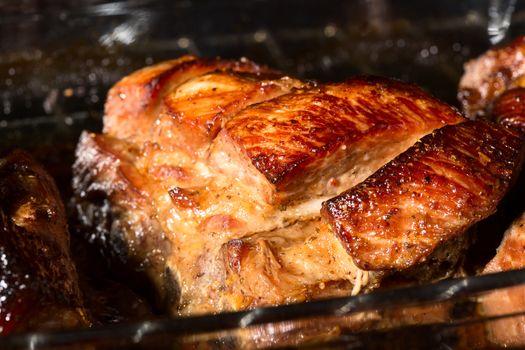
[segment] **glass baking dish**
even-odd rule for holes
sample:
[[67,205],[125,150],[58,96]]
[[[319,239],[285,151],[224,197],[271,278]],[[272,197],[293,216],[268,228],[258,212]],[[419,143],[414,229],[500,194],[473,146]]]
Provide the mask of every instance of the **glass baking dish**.
[[[514,0],[424,1],[420,2],[379,0],[345,1],[279,1],[271,0],[218,2],[209,0],[196,3],[191,1],[29,1],[0,5],[0,152],[17,147],[26,148],[42,161],[60,185],[66,203],[71,193],[69,185],[75,145],[81,130],[100,131],[105,94],[113,83],[137,68],[188,53],[212,57],[238,58],[243,56],[303,78],[324,81],[340,81],[356,74],[373,74],[393,77],[418,84],[442,100],[457,106],[456,93],[464,62],[486,50],[493,43],[507,42],[525,30],[525,4]],[[525,271],[512,271],[493,275],[446,280],[433,284],[396,289],[387,289],[364,295],[234,313],[183,318],[155,318],[83,329],[18,335],[0,338],[0,348],[144,348],[161,347],[248,348],[283,347],[399,348],[416,347],[454,348],[493,348],[486,330],[505,319],[518,322],[525,310],[499,314],[484,314],[478,302],[483,295],[525,283]],[[488,256],[493,253],[502,232],[495,232],[492,244],[475,247]],[[516,213],[508,213],[507,224]]]
[[404,348],[475,349],[493,349],[497,345],[491,342],[490,329],[503,322],[523,322],[525,315],[525,305],[510,312],[484,312],[477,301],[499,291],[507,291],[513,288],[525,288],[525,270],[516,270],[496,274],[448,280],[422,286],[384,290],[368,294],[238,312],[193,317],[157,319],[77,330],[26,334],[0,338],[0,348],[5,349],[51,349],[67,347],[107,349],[126,348],[216,348],[221,349],[262,348],[298,348],[393,349]]

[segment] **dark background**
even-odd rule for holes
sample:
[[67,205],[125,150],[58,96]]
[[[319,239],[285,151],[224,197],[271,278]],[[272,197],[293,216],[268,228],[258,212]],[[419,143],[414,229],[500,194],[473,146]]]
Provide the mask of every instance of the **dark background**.
[[[80,131],[84,129],[99,130],[106,91],[114,82],[139,67],[188,53],[233,58],[244,56],[301,77],[326,81],[340,81],[356,74],[373,74],[393,77],[417,83],[436,96],[456,105],[456,91],[463,63],[490,47],[495,34],[489,35],[489,27],[505,35],[501,38],[503,43],[525,32],[525,2],[513,0],[444,0],[438,1],[368,0],[346,1],[339,0],[169,1],[59,1],[30,0],[0,1],[0,151],[15,147],[29,148],[54,171],[68,173],[74,147]],[[509,5],[514,5],[514,11],[508,13],[512,23],[506,32],[505,12]]]

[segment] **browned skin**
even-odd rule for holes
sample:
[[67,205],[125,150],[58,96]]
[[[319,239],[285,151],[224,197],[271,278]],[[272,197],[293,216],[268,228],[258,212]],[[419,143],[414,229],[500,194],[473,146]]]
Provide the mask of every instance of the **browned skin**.
[[274,74],[270,75],[226,71],[205,74],[182,85],[164,98],[164,104],[154,127],[154,140],[165,147],[171,144],[181,147],[193,153],[210,144],[222,127],[230,118],[249,105],[265,101],[289,92],[304,85],[302,82],[288,77],[279,77]]
[[109,91],[107,102],[105,106],[104,127],[104,132],[110,135],[138,141],[143,141],[148,138],[151,125],[164,101],[176,87],[188,80],[214,71],[230,71],[240,73],[248,73],[256,75],[262,74],[270,76],[277,76],[276,72],[265,67],[260,66],[246,59],[240,60],[203,59],[192,56],[184,56],[177,59],[163,62],[152,66],[146,67],[131,74],[120,81]]
[[0,159],[0,215],[1,219],[0,236],[0,335],[30,330],[87,326],[89,324],[82,306],[76,270],[69,254],[69,239],[64,208],[58,191],[51,177],[25,152],[17,150]]
[[480,116],[489,118],[492,104],[496,98],[509,88],[515,86],[524,86],[524,80],[522,77],[525,73],[525,36],[518,38],[508,45],[490,50],[479,57],[470,61],[465,64],[465,72],[460,81],[458,97],[462,105],[466,116],[473,119]]
[[[79,143],[74,171],[75,198],[80,218],[91,241],[106,247],[108,254],[135,269],[142,269],[155,286],[163,309],[175,314],[201,313],[291,302],[324,296],[345,294],[354,290],[355,267],[338,241],[332,234],[305,249],[305,242],[313,242],[317,232],[307,222],[319,219],[320,202],[360,182],[423,136],[444,125],[462,122],[464,118],[454,109],[434,99],[415,86],[382,78],[356,78],[340,84],[318,85],[287,77],[245,61],[235,64],[213,59],[219,68],[201,72],[202,59],[182,58],[142,70],[124,79],[113,88],[107,103],[104,135],[84,134]],[[250,259],[242,261],[240,270],[229,269],[230,248],[236,239],[250,247]],[[276,277],[265,287],[263,281],[247,289],[243,281],[259,276],[261,269]],[[127,88],[126,102],[138,108],[127,112],[124,106],[114,106],[116,91]],[[165,83],[152,95],[145,86],[164,79]],[[322,263],[339,259],[339,265],[331,273]],[[313,266],[318,272],[308,274],[305,266]],[[307,225],[312,230],[297,231],[301,225]],[[272,249],[276,264],[265,265],[272,257]],[[314,253],[320,249],[325,251],[316,258]]]
[[525,88],[521,87],[516,87],[504,92],[495,100],[492,112],[493,118],[500,124],[520,130],[521,132],[525,132]]
[[468,227],[495,212],[497,204],[505,194],[517,170],[521,165],[523,142],[518,133],[504,127],[487,122],[467,122],[458,125],[445,127],[424,138],[410,149],[385,166],[361,184],[323,204],[322,215],[327,219],[358,266],[366,270],[404,269],[424,261],[438,247],[464,233]]
[[[420,137],[443,125],[461,122],[463,118],[449,106],[434,99],[415,86],[392,80],[374,77],[359,77],[340,84],[329,84],[314,88],[298,91],[246,109],[225,125],[214,145],[216,153],[240,153],[240,157],[229,156],[228,160],[234,164],[223,165],[224,159],[219,157],[220,169],[230,176],[234,175],[249,183],[261,173],[266,178],[253,184],[257,193],[281,192],[280,199],[309,196],[320,193],[333,195],[350,186],[350,182],[354,184],[365,179],[373,171],[361,176],[361,168],[376,167],[375,160],[393,157],[408,147]],[[244,172],[239,172],[236,168],[242,168]],[[334,183],[327,182],[332,178]],[[277,200],[269,198],[270,202]]]

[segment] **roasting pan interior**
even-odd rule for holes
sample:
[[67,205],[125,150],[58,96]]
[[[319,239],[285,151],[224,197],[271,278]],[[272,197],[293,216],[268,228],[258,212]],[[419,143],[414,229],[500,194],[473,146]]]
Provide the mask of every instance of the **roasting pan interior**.
[[[137,68],[188,53],[211,57],[237,58],[243,56],[303,78],[324,81],[341,81],[355,74],[372,74],[393,77],[418,84],[443,101],[456,105],[457,84],[465,61],[481,53],[495,43],[503,43],[525,32],[525,3],[511,0],[425,1],[364,0],[358,1],[266,0],[218,2],[214,1],[47,1],[30,0],[0,3],[0,152],[17,147],[25,148],[37,156],[57,180],[66,203],[70,194],[70,172],[75,145],[81,130],[100,131],[105,93],[113,83]],[[518,310],[512,315],[480,315],[473,300],[481,293],[525,282],[525,272],[519,271],[491,276],[454,280],[405,290],[389,290],[368,295],[238,313],[183,319],[147,320],[86,330],[26,335],[0,339],[0,347],[45,348],[57,346],[94,345],[101,348],[200,345],[222,348],[238,347],[237,338],[248,332],[271,335],[276,329],[285,329],[288,337],[281,345],[261,342],[258,346],[339,346],[349,348],[396,346],[402,344],[461,347],[484,347],[486,343],[465,339],[466,329],[482,332],[483,326],[502,317],[518,317],[524,310]],[[361,320],[320,340],[294,338],[294,332],[308,322],[332,324],[347,324],[349,318]],[[393,317],[410,308],[431,308],[453,303],[455,312],[430,324],[420,324],[409,317]],[[381,323],[373,314],[381,312]]]

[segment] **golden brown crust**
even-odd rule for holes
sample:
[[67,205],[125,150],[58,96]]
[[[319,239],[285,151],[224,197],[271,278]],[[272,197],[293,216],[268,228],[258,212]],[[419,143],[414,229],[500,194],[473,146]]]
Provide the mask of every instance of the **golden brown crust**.
[[302,87],[304,83],[288,77],[280,77],[276,79],[275,75],[268,76],[257,74],[238,73],[231,71],[224,71],[211,73],[195,78],[180,86],[173,92],[165,96],[163,107],[155,124],[153,134],[159,136],[153,139],[164,147],[174,144],[193,153],[203,147],[207,147],[227,121],[244,108],[250,105],[271,99],[290,92],[295,88]]
[[[349,171],[355,164],[356,152],[361,151],[364,164],[371,157],[393,156],[409,146],[393,154],[378,155],[372,152],[384,146],[381,141],[388,141],[390,147],[395,143],[416,136],[412,141],[438,127],[463,121],[459,113],[447,105],[434,99],[415,86],[392,80],[374,77],[359,77],[340,84],[330,84],[288,94],[243,110],[225,126],[218,137],[217,144],[233,143],[234,152],[242,152],[243,158],[252,164],[238,164],[246,168],[255,167],[277,191],[308,194],[305,190],[320,182],[325,186],[327,181]],[[369,144],[375,144],[376,148],[369,149]]]
[[497,97],[510,87],[522,84],[521,78],[525,73],[525,35],[518,38],[508,45],[503,47],[493,49],[488,51],[479,57],[470,61],[465,64],[465,72],[460,81],[458,96],[467,117],[474,119],[479,116],[487,117],[487,111]]
[[[164,275],[173,276],[178,303],[163,304],[172,313],[200,313],[290,302],[357,291],[352,281],[357,280],[351,259],[334,235],[315,241],[316,232],[305,232],[295,229],[310,220],[318,218],[322,201],[362,181],[395,156],[408,148],[419,138],[444,125],[462,122],[464,118],[453,108],[436,100],[412,85],[381,78],[356,78],[341,84],[316,85],[299,81],[247,63],[233,68],[222,61],[187,58],[166,68],[165,79],[154,95],[144,95],[149,105],[139,110],[132,127],[144,135],[135,137],[117,127],[125,118],[115,124],[113,131],[105,130],[104,135],[84,135],[80,141],[74,171],[77,206],[86,225],[105,242],[117,247],[115,255],[125,262],[162,261],[157,265],[142,265],[162,294]],[[157,84],[154,72],[134,81],[142,87],[147,80]],[[329,272],[323,264],[339,260]],[[315,273],[307,272],[304,266],[311,266]],[[334,253],[343,258],[333,259]],[[221,68],[210,68],[214,63]]]
[[322,214],[328,221],[359,267],[372,270],[392,269],[401,270],[422,262],[439,246],[463,233],[470,225],[494,213],[497,204],[506,192],[521,163],[523,141],[517,132],[488,122],[468,122],[453,126],[447,126],[424,138],[414,146],[385,166],[363,183],[323,204]]
[[525,88],[521,87],[517,87],[506,91],[499,96],[495,101],[492,111],[492,115],[494,120],[503,125],[517,129],[525,133]]
[[0,256],[0,279],[3,283],[0,287],[0,334],[5,335],[11,332],[35,329],[77,327],[88,324],[82,305],[75,266],[69,255],[69,239],[64,208],[58,191],[52,179],[34,159],[23,151],[15,150],[0,160]]
[[192,56],[184,56],[178,59],[162,62],[152,66],[141,69],[131,74],[120,81],[109,91],[105,107],[104,126],[104,132],[109,135],[131,140],[143,141],[148,139],[151,127],[158,113],[158,109],[165,96],[181,84],[188,80],[213,71],[221,71],[230,70],[234,72],[271,75],[276,73],[271,70],[245,59],[237,60],[203,59]]

